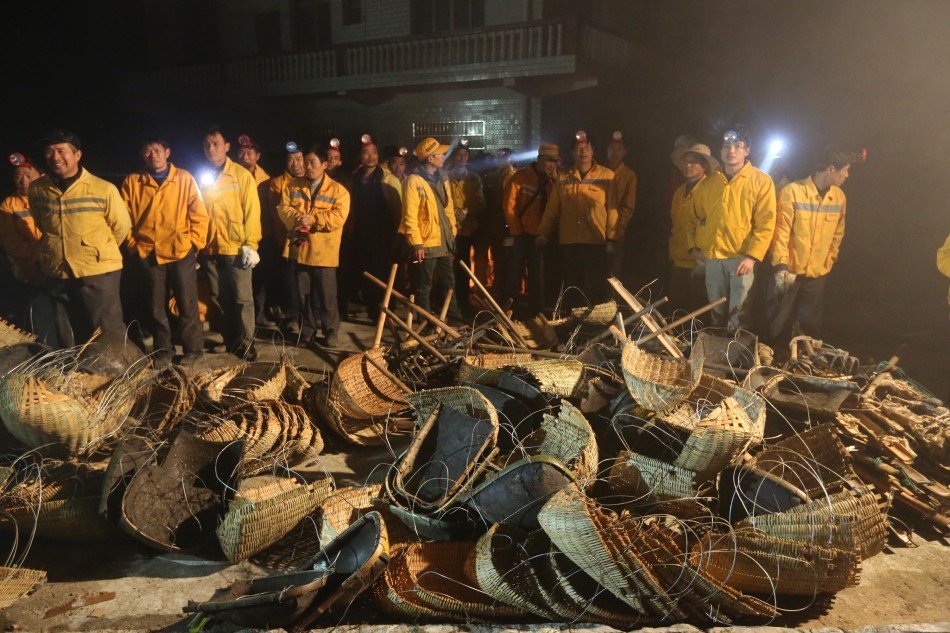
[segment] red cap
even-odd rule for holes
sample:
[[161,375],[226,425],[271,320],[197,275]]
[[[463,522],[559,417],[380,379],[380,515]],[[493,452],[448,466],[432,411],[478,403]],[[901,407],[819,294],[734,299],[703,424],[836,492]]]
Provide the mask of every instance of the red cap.
[[12,152],[8,157],[8,161],[14,168],[22,166],[32,167],[31,163],[27,159],[22,153],[16,152]]
[[590,142],[586,131],[582,130],[578,130],[575,134],[575,144],[580,143],[589,144]]
[[363,147],[368,147],[376,145],[372,138],[370,134],[365,133],[360,136],[360,141]]
[[243,133],[238,136],[238,143],[240,147],[244,148],[248,148],[253,147],[253,140],[247,133]]

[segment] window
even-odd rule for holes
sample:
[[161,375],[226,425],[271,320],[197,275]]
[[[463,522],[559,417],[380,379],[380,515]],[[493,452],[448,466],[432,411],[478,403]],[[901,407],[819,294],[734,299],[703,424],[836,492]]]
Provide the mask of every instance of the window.
[[458,138],[463,137],[469,140],[468,149],[479,150],[485,148],[485,121],[441,121],[434,122],[413,123],[413,135],[415,144],[431,136],[447,144]]
[[310,49],[315,47],[317,43],[317,10],[316,5],[312,2],[300,3],[296,7],[294,13],[294,45],[295,49]]
[[410,5],[411,13],[411,30],[414,35],[424,35],[483,27],[485,23],[485,0],[412,0]]
[[343,26],[357,25],[363,23],[363,0],[342,0],[342,22]]
[[275,10],[255,15],[255,29],[257,49],[259,54],[264,55],[270,55],[280,53],[282,49],[281,42],[281,35],[280,12]]

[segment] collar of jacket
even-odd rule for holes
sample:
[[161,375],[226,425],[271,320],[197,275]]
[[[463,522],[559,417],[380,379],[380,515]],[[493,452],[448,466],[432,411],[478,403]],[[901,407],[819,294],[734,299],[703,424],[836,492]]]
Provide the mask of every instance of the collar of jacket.
[[752,165],[751,161],[747,160],[745,162],[738,172],[730,179],[725,173],[724,168],[722,168],[720,172],[727,183],[732,182],[740,178],[745,178],[750,177],[753,170],[755,169]]
[[599,165],[596,161],[592,161],[591,167],[586,176],[582,178],[578,167],[574,166],[568,171],[566,175],[575,179],[579,182],[583,183],[588,180],[594,180],[598,174],[603,173],[600,171],[605,169],[613,175],[613,171]]
[[[225,162],[221,168],[215,181],[210,185],[208,185],[209,188],[213,188],[219,185],[225,175],[232,180],[237,181],[236,169],[245,169],[236,164],[228,157],[226,157]],[[212,171],[215,171],[212,166]]]
[[[805,187],[810,197],[819,198],[819,191],[812,177],[808,175],[808,177],[797,182]],[[835,202],[839,188],[835,185],[831,185],[825,195],[826,196],[819,201],[823,202]]]
[[80,166],[79,172],[64,190],[59,188],[59,186],[55,181],[54,177],[48,174],[41,177],[42,178],[46,178],[46,184],[47,188],[63,195],[80,183],[87,181],[91,175],[89,173],[84,167]]
[[167,182],[171,181],[176,178],[178,170],[170,161],[168,164],[168,173],[161,185],[158,184],[151,172],[146,169],[142,173],[146,185],[155,187],[156,188],[160,188]]

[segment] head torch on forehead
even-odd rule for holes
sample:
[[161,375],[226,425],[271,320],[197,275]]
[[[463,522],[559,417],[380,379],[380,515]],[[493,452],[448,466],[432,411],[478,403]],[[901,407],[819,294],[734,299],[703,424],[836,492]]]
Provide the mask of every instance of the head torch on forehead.
[[730,130],[725,132],[723,136],[723,145],[737,145],[743,142],[740,137],[738,132],[734,130]]
[[868,158],[868,148],[862,148],[855,151],[850,154],[850,164],[861,164],[866,162]]
[[8,161],[13,167],[17,167],[29,164],[24,155],[18,152],[13,152],[8,157]]
[[294,154],[300,152],[299,147],[296,142],[292,141],[288,141],[285,145],[285,149],[288,154]]

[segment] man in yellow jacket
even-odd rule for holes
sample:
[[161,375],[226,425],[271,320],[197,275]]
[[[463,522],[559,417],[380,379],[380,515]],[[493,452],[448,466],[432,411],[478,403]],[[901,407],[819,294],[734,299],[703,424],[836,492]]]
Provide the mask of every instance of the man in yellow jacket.
[[[938,270],[946,276],[950,278],[950,237],[949,235],[942,247],[937,251],[937,264]],[[950,304],[950,292],[948,292],[948,304]]]
[[211,222],[209,240],[206,250],[208,256],[206,269],[213,302],[221,315],[221,331],[226,349],[232,353],[247,360],[256,360],[257,353],[254,346],[255,316],[252,283],[252,268],[259,263],[258,247],[261,237],[261,209],[256,184],[252,175],[244,168],[230,160],[227,155],[230,146],[219,127],[212,127],[204,135],[203,148],[208,170],[200,176],[201,193]]
[[623,259],[624,247],[624,237],[635,210],[637,187],[637,174],[624,163],[628,151],[624,142],[622,132],[618,130],[613,133],[611,141],[607,148],[607,165],[614,173],[614,179],[612,183],[614,202],[618,215],[618,226],[613,247],[613,252],[609,254],[611,273],[615,276],[619,275]]
[[598,164],[593,160],[594,150],[585,131],[575,133],[574,167],[559,178],[547,203],[536,240],[539,247],[543,247],[557,228],[561,254],[561,264],[566,287],[575,289],[568,294],[565,300],[566,308],[588,303],[595,304],[605,301],[608,296],[609,257],[615,253],[617,241],[624,234],[612,189],[615,172]]
[[825,288],[827,276],[837,259],[845,231],[846,197],[840,187],[848,179],[851,160],[849,153],[826,147],[816,157],[813,174],[809,177],[786,185],[779,194],[776,228],[771,248],[772,274],[767,291],[766,314],[769,324],[769,335],[773,338],[779,336],[790,322],[797,323],[801,331],[809,336],[820,337]]
[[[411,256],[410,269],[410,278],[416,302],[425,309],[430,309],[433,284],[437,282],[443,291],[456,288],[452,257],[456,250],[456,216],[450,188],[442,169],[446,153],[450,148],[433,138],[426,138],[415,147],[414,154],[421,164],[409,174],[403,190],[403,201],[400,233],[404,235],[410,247]],[[462,319],[454,292],[449,305],[449,315],[455,320]]]
[[168,162],[171,152],[166,141],[155,136],[144,139],[141,149],[144,171],[127,176],[119,192],[129,209],[133,227],[127,241],[128,250],[141,265],[148,283],[155,352],[153,361],[157,367],[167,366],[172,360],[174,349],[167,312],[169,289],[174,293],[179,315],[180,331],[184,354],[179,363],[188,367],[201,360],[203,353],[203,336],[198,314],[196,257],[207,244],[209,219],[195,181],[190,173]]
[[751,147],[751,137],[742,127],[724,133],[721,155],[722,171],[709,176],[694,201],[694,215],[687,238],[688,251],[698,260],[705,263],[706,290],[709,302],[724,297],[728,298],[728,307],[720,305],[713,312],[713,323],[720,327],[727,326],[731,332],[751,322],[745,303],[753,284],[755,263],[763,261],[773,237],[776,219],[776,202],[774,185],[769,175],[752,166],[748,159]]
[[671,155],[671,159],[684,175],[686,181],[675,190],[670,208],[671,224],[671,232],[669,240],[669,258],[672,266],[669,279],[668,290],[671,308],[675,310],[691,311],[701,306],[706,300],[705,275],[705,265],[690,255],[687,238],[694,212],[693,204],[708,176],[719,171],[719,163],[711,154],[710,148],[704,144],[695,143],[677,147]]
[[59,342],[66,347],[85,342],[97,327],[105,333],[121,333],[125,328],[119,291],[123,262],[119,247],[126,239],[132,226],[129,213],[116,187],[110,183],[94,176],[81,166],[82,144],[77,136],[64,130],[53,130],[41,142],[49,173],[32,182],[28,191],[29,207],[40,234],[39,257],[41,268],[50,281],[50,288],[57,312],[56,323]]
[[273,297],[274,293],[271,289],[276,288],[279,283],[278,270],[280,252],[275,245],[272,232],[273,224],[268,223],[264,208],[266,183],[272,178],[259,164],[261,156],[261,145],[247,134],[238,135],[238,146],[236,162],[251,173],[257,186],[262,208],[261,237],[257,251],[261,262],[253,268],[252,282],[255,310],[255,326],[266,328],[273,328],[277,325],[269,319],[267,312],[274,300],[268,301],[269,296]]
[[311,343],[320,327],[328,347],[335,347],[338,343],[340,316],[337,301],[337,271],[339,264],[342,233],[350,208],[350,196],[345,187],[325,174],[329,163],[326,149],[315,145],[304,154],[305,177],[291,180],[284,191],[277,213],[288,230],[296,232],[289,250],[296,261],[297,283],[302,305],[303,322],[301,326],[302,342]]
[[468,275],[461,269],[460,262],[470,268],[484,285],[488,286],[488,243],[484,223],[486,207],[482,180],[480,176],[469,169],[469,151],[467,145],[461,144],[467,140],[463,138],[451,155],[448,173],[448,181],[456,217],[457,232],[456,241],[456,268],[454,272],[456,279],[456,297],[462,309],[467,310],[471,308],[469,292],[471,281]]

